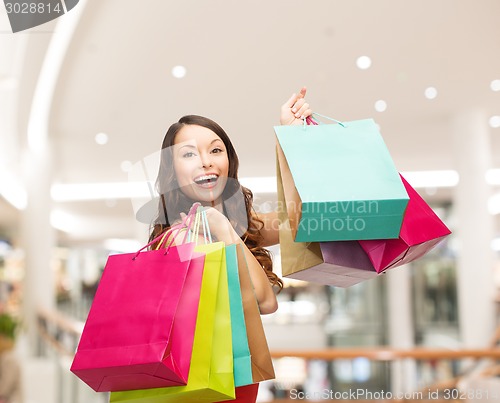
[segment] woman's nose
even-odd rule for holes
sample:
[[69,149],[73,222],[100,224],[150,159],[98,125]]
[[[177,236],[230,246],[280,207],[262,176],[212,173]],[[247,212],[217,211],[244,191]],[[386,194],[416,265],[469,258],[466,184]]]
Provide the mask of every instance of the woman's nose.
[[201,160],[202,166],[203,168],[207,168],[213,166],[212,161],[209,154],[203,153],[201,156]]

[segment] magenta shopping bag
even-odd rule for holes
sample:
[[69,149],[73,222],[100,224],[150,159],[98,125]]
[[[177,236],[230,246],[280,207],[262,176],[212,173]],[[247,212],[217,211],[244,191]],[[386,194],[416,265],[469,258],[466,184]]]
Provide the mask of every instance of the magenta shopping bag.
[[159,250],[113,255],[108,258],[96,295],[89,313],[71,369],[76,375],[96,391],[118,391],[180,385],[187,384],[197,316],[205,254],[194,252],[194,244],[190,243]]
[[423,256],[451,233],[451,232],[431,208],[413,188],[408,183],[401,175],[403,183],[410,198],[404,217],[400,234],[399,239],[371,240],[359,240],[361,246],[367,254],[375,269],[379,273],[388,269],[400,266],[415,260]]

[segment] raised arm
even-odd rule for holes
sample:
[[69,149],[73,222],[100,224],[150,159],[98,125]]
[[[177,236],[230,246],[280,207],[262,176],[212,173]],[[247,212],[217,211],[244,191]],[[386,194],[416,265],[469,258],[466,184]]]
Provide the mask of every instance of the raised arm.
[[263,222],[263,226],[260,231],[264,239],[262,247],[266,247],[278,244],[279,242],[279,221],[277,212],[271,212],[269,213],[262,213],[258,214],[258,218]]
[[[304,119],[313,114],[309,104],[306,102],[305,97],[307,91],[306,87],[302,87],[298,93],[294,93],[281,107],[280,122],[281,125],[296,125],[303,124],[303,119]],[[263,246],[270,246],[279,243],[279,224],[277,212],[270,212],[272,213],[258,214],[258,218],[262,219],[264,225],[260,232],[264,238],[264,242]]]

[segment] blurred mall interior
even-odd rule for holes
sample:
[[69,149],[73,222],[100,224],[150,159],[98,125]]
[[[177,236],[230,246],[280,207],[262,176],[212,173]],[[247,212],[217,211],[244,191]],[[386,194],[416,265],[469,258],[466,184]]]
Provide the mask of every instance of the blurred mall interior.
[[[186,113],[212,117],[230,136],[239,155],[241,183],[254,191],[256,211],[269,212],[277,206],[274,125],[278,124],[281,105],[305,84],[308,88],[307,99],[314,111],[345,121],[374,118],[397,168],[453,232],[423,258],[348,288],[285,279],[277,312],[262,317],[277,377],[261,385],[258,401],[325,400],[319,392],[363,390],[373,393],[389,392],[410,401],[439,400],[429,392],[454,393],[447,401],[500,401],[499,359],[500,253],[500,1],[494,0],[400,1],[396,0],[249,1],[80,0],[70,12],[44,24],[13,34],[5,8],[0,5],[0,309],[1,353],[0,384],[19,383],[24,403],[89,403],[109,401],[107,394],[94,392],[68,370],[108,255],[136,251],[147,243],[149,223],[136,219],[136,211],[152,197],[160,147],[166,129]],[[272,247],[275,271],[281,272],[279,244]]]

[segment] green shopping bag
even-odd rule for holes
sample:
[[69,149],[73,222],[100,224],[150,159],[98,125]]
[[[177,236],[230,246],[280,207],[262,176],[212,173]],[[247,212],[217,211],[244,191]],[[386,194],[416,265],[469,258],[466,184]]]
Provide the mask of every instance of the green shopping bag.
[[119,392],[112,392],[110,402],[163,403],[187,403],[212,402],[231,399],[235,399],[232,347],[231,324],[227,273],[225,269],[225,246],[223,242],[201,245],[197,245],[194,251],[206,253],[198,314],[194,339],[190,370],[187,385],[170,387]]
[[305,126],[276,126],[278,164],[283,183],[287,210],[295,242],[398,238],[404,214],[409,198],[389,153],[373,119],[367,119],[338,124],[325,124]]
[[248,385],[253,383],[251,358],[245,321],[242,297],[239,278],[239,273],[237,252],[236,248],[241,246],[234,244],[226,245],[226,264],[228,280],[231,318],[233,353],[234,377],[235,386],[241,386]]

